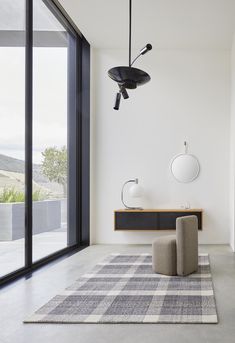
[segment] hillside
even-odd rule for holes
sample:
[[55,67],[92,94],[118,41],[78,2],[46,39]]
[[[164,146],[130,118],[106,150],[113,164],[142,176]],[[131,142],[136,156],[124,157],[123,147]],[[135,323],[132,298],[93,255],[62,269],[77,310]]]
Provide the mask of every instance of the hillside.
[[[18,159],[8,156],[1,154],[0,155],[0,170],[11,172],[20,173],[24,174],[25,170],[25,164],[23,160]],[[33,164],[33,180],[36,182],[48,182],[47,178],[42,174],[41,170],[41,166],[38,164]]]

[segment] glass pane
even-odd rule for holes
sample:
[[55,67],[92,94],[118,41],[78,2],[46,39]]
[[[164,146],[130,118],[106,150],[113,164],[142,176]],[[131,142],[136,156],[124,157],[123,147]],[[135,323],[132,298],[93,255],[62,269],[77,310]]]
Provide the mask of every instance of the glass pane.
[[67,246],[67,177],[68,173],[67,160],[67,93],[68,63],[67,59],[68,53],[68,34],[54,15],[51,13],[42,0],[35,0],[34,5],[33,60],[33,261],[37,260],[57,251]]
[[25,140],[25,31],[25,4],[24,0],[12,0],[14,1],[1,0],[0,3],[0,103],[0,277],[1,277],[24,266],[25,226],[24,227],[25,211],[25,207],[24,203],[25,195],[25,148],[24,144]]

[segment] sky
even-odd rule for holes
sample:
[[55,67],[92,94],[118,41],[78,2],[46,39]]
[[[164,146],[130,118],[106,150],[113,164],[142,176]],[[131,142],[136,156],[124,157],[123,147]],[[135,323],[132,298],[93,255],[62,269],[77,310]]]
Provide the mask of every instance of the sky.
[[[53,146],[59,147],[66,145],[67,139],[67,48],[40,48],[38,47],[33,49],[33,151],[33,163],[42,163],[42,157],[41,153],[45,148]],[[15,158],[24,159],[25,122],[24,118],[25,114],[25,70],[24,66],[25,62],[25,49],[20,47],[0,47],[0,154],[4,154]]]

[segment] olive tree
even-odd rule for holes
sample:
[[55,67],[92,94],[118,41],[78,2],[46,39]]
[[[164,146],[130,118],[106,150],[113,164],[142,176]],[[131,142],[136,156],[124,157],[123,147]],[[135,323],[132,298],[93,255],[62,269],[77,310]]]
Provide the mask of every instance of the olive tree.
[[63,191],[64,197],[66,197],[67,191],[67,150],[65,146],[61,147],[63,148],[52,147],[46,148],[44,152],[42,152],[43,157],[42,168],[42,173],[52,182],[54,181],[63,186]]

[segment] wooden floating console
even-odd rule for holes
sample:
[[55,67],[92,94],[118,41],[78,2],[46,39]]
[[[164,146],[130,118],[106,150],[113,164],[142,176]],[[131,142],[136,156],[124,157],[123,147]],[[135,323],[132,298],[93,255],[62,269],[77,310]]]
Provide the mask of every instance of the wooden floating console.
[[192,215],[196,215],[198,219],[198,229],[202,231],[202,219],[203,209],[154,209],[132,210],[114,210],[114,230],[119,231],[147,231],[170,230],[175,230],[176,222],[176,218],[184,216]]

